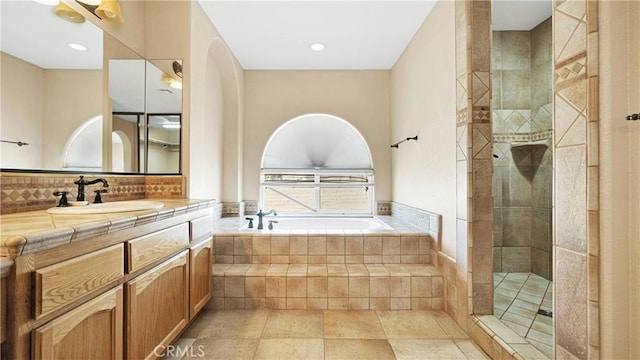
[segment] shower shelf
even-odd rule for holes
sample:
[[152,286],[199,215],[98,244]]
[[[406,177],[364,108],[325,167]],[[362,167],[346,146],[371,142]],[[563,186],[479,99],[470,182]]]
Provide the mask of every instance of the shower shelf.
[[514,150],[532,150],[543,147],[548,149],[549,145],[547,139],[544,140],[541,140],[525,142],[517,142],[511,143],[511,149]]

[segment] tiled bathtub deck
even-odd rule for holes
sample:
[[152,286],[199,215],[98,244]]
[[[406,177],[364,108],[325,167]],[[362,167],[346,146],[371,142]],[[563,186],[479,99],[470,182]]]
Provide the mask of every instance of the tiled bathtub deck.
[[394,230],[367,231],[348,230],[310,231],[271,231],[237,230],[245,223],[236,219],[222,219],[214,233],[214,308],[219,309],[277,309],[392,310],[409,309],[420,310],[443,309],[444,285],[442,273],[430,264],[430,259],[435,256],[435,243],[432,236],[390,217],[380,217]]

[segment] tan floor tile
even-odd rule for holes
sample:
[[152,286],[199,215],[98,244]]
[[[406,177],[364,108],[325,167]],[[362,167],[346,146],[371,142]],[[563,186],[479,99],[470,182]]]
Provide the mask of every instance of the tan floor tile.
[[[507,343],[526,343],[526,340],[524,340],[523,335],[519,332],[517,328],[512,327],[504,321],[502,321],[494,316],[490,315],[478,316],[480,321],[484,324],[499,337]],[[526,328],[524,333],[526,336]]]
[[405,338],[406,339],[445,339],[449,338],[447,334],[437,322],[430,311],[424,311],[412,310],[410,311],[377,311],[379,319],[386,334],[389,339]]
[[179,360],[190,355],[197,355],[201,353],[198,348],[193,346],[196,339],[184,338],[180,338],[169,347],[167,347],[164,356],[160,357],[160,359],[165,360]]
[[530,329],[527,335],[527,339],[532,339],[539,342],[550,346],[554,343],[552,335],[543,333],[539,331],[532,329]]
[[489,360],[490,358],[482,349],[471,340],[456,340],[455,342],[458,347],[464,354],[467,358],[473,360],[481,360],[479,359],[485,360]]
[[550,346],[539,342],[532,339],[528,339],[529,343],[542,353],[549,359],[553,359],[554,357],[554,350],[553,346]]
[[553,332],[553,325],[539,320],[539,318],[543,318],[543,316],[537,316],[533,323],[531,327],[531,329],[538,331],[544,334],[549,334],[550,336]]
[[515,344],[511,346],[521,355],[526,359],[531,360],[538,359],[545,360],[549,358],[544,354],[538,350],[532,345],[528,344]]
[[470,337],[466,333],[448,314],[443,311],[432,311],[433,316],[441,327],[443,328],[450,338],[457,339],[467,339]]
[[494,293],[494,307],[505,310],[511,305],[514,299],[512,297],[506,296],[496,293]]
[[373,359],[378,360],[396,360],[395,356],[391,347],[387,340],[355,339],[325,339],[325,360],[357,360],[355,359],[369,360]]
[[209,337],[235,339],[260,339],[269,314],[269,310],[254,310],[248,311],[242,310],[216,311],[208,327],[201,331],[200,338]]
[[212,360],[251,360],[253,357],[260,341],[261,340],[255,339],[250,340],[244,339],[227,339],[206,338],[202,339],[198,339],[193,345],[193,357],[186,356],[185,359],[194,358]]
[[323,339],[323,313],[320,311],[308,311],[286,310],[284,311],[272,311],[267,320],[263,337],[264,339],[302,338],[310,339],[314,338]]
[[198,314],[196,318],[185,331],[180,337],[187,338],[196,338],[200,337],[200,333],[207,328],[213,318],[215,311],[211,310],[203,310]]
[[498,294],[503,296],[507,299],[514,300],[518,294],[518,290],[512,290],[502,287],[498,286],[494,291],[494,294]]
[[329,310],[324,312],[324,338],[368,339],[385,339],[385,333],[374,311],[335,311]]
[[456,359],[465,360],[467,359],[465,355],[456,345],[452,340],[437,340],[415,339],[390,339],[389,341],[398,360],[417,360],[436,359],[451,360]]
[[520,291],[522,292],[519,292],[516,298],[517,299],[531,303],[540,304],[542,303],[544,297],[540,296],[534,295],[527,293]]
[[518,308],[511,307],[510,309],[506,311],[504,315],[502,317],[503,320],[511,321],[512,322],[523,326],[530,327],[533,322],[533,320],[534,316],[529,317],[525,317],[520,315],[518,315],[517,311],[513,311]]
[[254,359],[258,360],[293,359],[324,360],[324,348],[322,339],[263,339],[258,346]]
[[529,330],[529,327],[514,323],[510,321],[503,319],[502,318],[501,322],[518,335],[523,340],[519,342],[527,342],[524,339]]
[[532,303],[528,301],[522,300],[520,298],[516,298],[511,306],[519,307],[520,308],[534,312],[534,314],[538,311],[540,303]]

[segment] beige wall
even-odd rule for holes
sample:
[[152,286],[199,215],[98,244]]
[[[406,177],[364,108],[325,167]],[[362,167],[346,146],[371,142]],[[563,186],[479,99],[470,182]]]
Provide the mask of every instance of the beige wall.
[[103,79],[102,70],[62,70],[50,69],[45,71],[44,104],[44,135],[43,139],[44,147],[43,167],[47,169],[59,169],[62,165],[65,147],[70,138],[79,126],[96,117],[102,117],[103,101],[101,89]]
[[600,356],[604,358],[635,359],[640,358],[640,288],[640,242],[640,189],[637,184],[640,177],[640,121],[624,121],[625,115],[640,112],[640,26],[637,21],[640,16],[640,2],[600,2],[600,116],[601,120],[600,137],[600,194],[601,216],[600,220],[601,288],[600,324],[601,344]]
[[43,69],[0,51],[2,90],[1,109],[0,136],[2,140],[19,141],[26,142],[30,145],[20,147],[15,144],[4,143],[0,144],[0,168],[42,169],[43,159],[43,140],[44,86],[45,78]]
[[443,218],[443,251],[449,255],[455,257],[456,236],[455,232],[456,206],[456,189],[455,148],[456,125],[454,120],[456,115],[455,90],[455,57],[454,2],[439,1],[393,68],[391,74],[391,125],[392,142],[419,134],[419,141],[402,143],[399,148],[392,151],[392,197],[394,201],[441,214]]
[[71,70],[43,69],[6,54],[2,54],[2,86],[4,90],[2,96],[2,139],[20,140],[30,144],[22,147],[11,144],[2,144],[2,168],[41,169],[60,169],[63,162],[65,146],[74,132],[85,122],[102,114],[102,70]]
[[245,71],[244,174],[244,200],[259,200],[259,176],[262,156],[267,142],[276,129],[287,121],[304,114],[315,113],[325,113],[340,117],[351,123],[363,136],[367,142],[372,154],[375,179],[375,199],[388,201],[391,197],[391,151],[389,95],[390,71]]
[[[236,183],[240,177],[238,170],[241,166],[238,151],[242,143],[238,138],[238,134],[241,130],[242,118],[243,74],[242,69],[228,47],[197,2],[191,2],[191,17],[190,58],[185,70],[186,77],[184,95],[187,100],[185,107],[191,121],[183,130],[183,134],[190,134],[185,140],[184,148],[189,152],[187,163],[183,163],[183,171],[189,178],[189,196],[197,198],[214,198],[220,200],[237,201],[238,196]],[[223,187],[229,187],[230,191],[223,191]]]

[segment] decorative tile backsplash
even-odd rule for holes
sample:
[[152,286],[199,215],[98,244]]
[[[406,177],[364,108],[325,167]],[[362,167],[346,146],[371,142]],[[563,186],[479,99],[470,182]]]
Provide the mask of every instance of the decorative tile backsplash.
[[377,201],[376,204],[376,210],[375,214],[378,215],[392,215],[391,208],[391,201]]
[[[5,214],[30,211],[41,210],[54,206],[58,203],[58,198],[52,194],[57,191],[68,191],[70,200],[77,196],[77,187],[74,183],[78,178],[79,174],[26,173],[1,173],[0,179],[1,209],[0,213]],[[114,201],[131,200],[146,198],[180,199],[186,197],[185,186],[185,178],[179,175],[175,176],[112,175],[89,175],[85,177],[89,180],[99,177],[106,179],[109,184],[108,193],[102,195],[104,202]],[[99,189],[101,185],[85,187],[87,201],[93,201],[93,190]]]
[[441,242],[441,215],[396,202],[391,202],[391,215],[431,235],[436,242],[437,246],[436,248],[439,249]]
[[[236,202],[223,202],[223,217],[238,217],[240,212],[240,203]],[[391,201],[377,201],[375,215],[391,215]],[[253,200],[244,200],[244,215],[254,215],[258,212],[257,205],[257,201]]]

